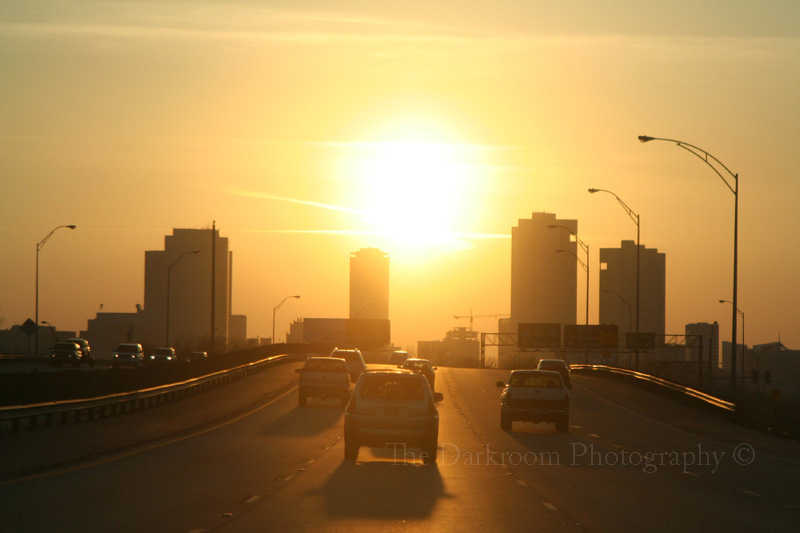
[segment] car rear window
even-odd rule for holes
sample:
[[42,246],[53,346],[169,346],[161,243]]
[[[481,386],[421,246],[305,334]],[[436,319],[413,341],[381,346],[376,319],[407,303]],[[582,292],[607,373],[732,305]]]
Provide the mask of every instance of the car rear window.
[[346,372],[347,370],[343,361],[336,359],[320,359],[318,360],[313,360],[307,361],[303,370],[319,372]]
[[407,400],[424,399],[424,393],[421,382],[416,376],[398,375],[372,375],[366,377],[363,383],[361,391],[361,397],[369,399]]
[[54,345],[54,349],[65,350],[71,350],[75,349],[75,343],[67,342],[60,342],[62,343],[57,343]]
[[509,381],[509,385],[513,387],[553,388],[562,388],[562,384],[559,376],[555,375],[549,375],[537,373],[535,374],[525,373],[527,374],[516,375],[512,375]]

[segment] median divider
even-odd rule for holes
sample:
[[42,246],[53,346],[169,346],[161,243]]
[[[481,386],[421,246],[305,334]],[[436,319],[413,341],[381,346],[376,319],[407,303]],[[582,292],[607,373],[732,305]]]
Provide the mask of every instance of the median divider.
[[24,430],[35,430],[40,428],[81,422],[123,414],[155,406],[194,395],[247,376],[271,366],[305,359],[305,355],[281,354],[258,361],[177,383],[145,389],[86,399],[50,402],[19,406],[0,407],[0,433],[14,433]]
[[675,383],[655,376],[638,372],[631,370],[603,365],[579,364],[570,364],[571,370],[580,371],[584,371],[613,374],[652,383],[694,399],[699,400],[711,406],[730,412],[735,412],[735,404],[713,396],[698,390]]

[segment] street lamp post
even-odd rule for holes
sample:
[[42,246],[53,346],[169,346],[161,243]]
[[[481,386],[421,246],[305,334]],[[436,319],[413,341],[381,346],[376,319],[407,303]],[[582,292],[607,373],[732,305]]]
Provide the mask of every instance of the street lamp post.
[[171,273],[176,264],[185,256],[189,254],[200,254],[200,251],[187,251],[182,254],[168,266],[166,294],[166,327],[165,338],[166,342],[165,346],[170,347],[170,337],[169,333],[170,327],[170,295]]
[[[644,135],[638,136],[639,142],[646,143],[652,141],[664,141],[674,143],[704,161],[722,180],[728,188],[734,195],[734,231],[733,264],[732,327],[732,346],[735,353],[737,326],[737,314],[738,310],[737,303],[738,273],[738,220],[739,186],[738,174],[734,173],[715,157],[706,151],[696,146],[678,140],[662,138],[657,138]],[[734,352],[731,359],[731,389],[732,399],[736,400],[736,360]],[[720,167],[734,179],[734,187],[730,184],[720,171],[715,164]]]
[[278,305],[273,308],[273,313],[272,336],[272,343],[276,345],[275,332],[276,314],[278,310],[286,300],[293,298],[299,299],[301,297],[298,295],[292,295],[284,298]]
[[578,262],[581,266],[586,272],[587,278],[587,295],[586,302],[587,300],[586,311],[586,325],[590,324],[589,323],[588,318],[588,300],[589,294],[588,290],[589,278],[589,267],[588,263],[584,263],[576,254],[568,250],[555,249],[555,253],[567,253],[573,256]]
[[58,229],[63,228],[76,229],[77,225],[63,225],[56,227],[52,230],[40,241],[36,244],[36,263],[35,296],[35,322],[36,326],[35,335],[35,354],[39,355],[39,252],[50,238]]
[[571,235],[575,237],[576,242],[579,244],[586,254],[586,261],[584,265],[586,272],[586,325],[589,325],[589,301],[590,289],[589,282],[590,276],[589,267],[590,263],[589,254],[589,246],[578,237],[577,233],[573,232],[569,227],[561,225],[548,225],[547,228],[550,229],[561,228],[567,230]]
[[629,326],[628,331],[632,331],[632,307],[630,303],[617,291],[613,290],[602,290],[601,293],[611,293],[616,294],[623,303],[627,307],[629,314]]
[[[741,373],[744,377],[745,367],[745,352],[746,348],[745,337],[745,315],[740,309],[736,308],[736,312],[741,316],[742,328],[742,364]],[[731,301],[723,299],[719,299],[719,303],[728,303],[732,305],[734,304]],[[733,348],[733,353],[732,357],[735,357],[736,346],[734,342]]]
[[636,336],[634,352],[635,354],[635,370],[639,369],[640,320],[640,228],[640,215],[634,212],[621,198],[611,191],[592,188],[587,191],[593,194],[597,192],[606,192],[614,196],[618,202],[637,226],[636,259],[636,321],[635,332]]

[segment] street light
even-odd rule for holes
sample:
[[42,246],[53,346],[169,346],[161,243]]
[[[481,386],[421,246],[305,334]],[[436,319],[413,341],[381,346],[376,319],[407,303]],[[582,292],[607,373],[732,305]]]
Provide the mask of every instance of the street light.
[[636,258],[636,325],[635,330],[636,336],[635,349],[635,360],[636,370],[639,370],[639,346],[640,340],[639,336],[640,330],[640,215],[634,212],[621,198],[611,191],[592,188],[587,191],[593,194],[597,192],[606,192],[613,195],[629,216],[633,220],[637,227]]
[[276,344],[275,334],[275,330],[276,314],[278,310],[286,300],[293,298],[299,299],[301,297],[298,295],[291,295],[293,296],[288,296],[283,299],[278,305],[273,308],[272,341],[273,344]]
[[170,295],[171,273],[176,264],[185,256],[189,254],[200,254],[200,251],[187,251],[182,254],[168,266],[168,267],[166,298],[166,331],[165,335],[166,341],[165,347],[170,347],[169,333],[170,327]]
[[586,272],[586,325],[589,325],[589,293],[590,295],[589,284],[590,275],[589,268],[590,263],[589,254],[589,246],[578,237],[577,233],[567,226],[559,225],[548,225],[546,228],[551,229],[561,228],[566,230],[574,237],[576,241],[586,253],[586,262],[584,265]]
[[36,273],[35,296],[35,321],[36,325],[35,336],[35,354],[39,355],[39,252],[50,238],[58,229],[63,228],[76,229],[77,225],[63,225],[56,227],[52,230],[40,241],[36,244]]
[[602,290],[601,293],[611,293],[616,294],[623,303],[627,306],[629,313],[629,326],[628,331],[632,330],[632,308],[630,303],[618,292],[614,290]]
[[567,253],[573,256],[583,268],[586,272],[587,278],[586,313],[586,325],[590,324],[588,315],[589,313],[588,307],[589,299],[589,267],[588,263],[584,263],[574,252],[567,250],[558,249],[554,251],[557,253]]
[[[741,372],[744,376],[745,364],[745,352],[746,348],[745,337],[745,315],[740,309],[736,308],[736,310],[741,317],[742,327],[742,365]],[[719,299],[719,303],[728,303],[732,305],[734,304],[731,301],[723,299]],[[735,356],[735,342],[733,345],[733,353]]]
[[[734,173],[715,157],[703,149],[684,142],[672,139],[658,138],[643,135],[638,137],[640,142],[645,143],[652,141],[663,141],[675,143],[678,147],[683,148],[703,161],[719,176],[728,188],[734,195],[734,235],[733,258],[733,267],[732,324],[732,344],[735,353],[736,339],[737,319],[738,255],[738,205],[739,201],[738,192],[738,174]],[[734,400],[736,399],[736,358],[732,355],[731,372],[731,393]],[[730,184],[714,163],[723,169],[734,179],[734,187]]]

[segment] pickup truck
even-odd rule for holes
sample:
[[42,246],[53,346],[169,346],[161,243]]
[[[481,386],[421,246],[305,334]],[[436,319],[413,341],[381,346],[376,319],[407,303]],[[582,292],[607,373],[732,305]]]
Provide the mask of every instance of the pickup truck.
[[497,387],[502,387],[500,423],[501,427],[504,431],[511,431],[513,421],[548,422],[554,422],[558,431],[564,433],[569,431],[569,404],[570,396],[559,372],[538,370],[515,370],[510,374],[507,384],[502,381],[497,382]]
[[309,357],[303,367],[295,370],[300,374],[299,385],[299,393],[298,406],[305,406],[308,397],[316,397],[324,399],[331,397],[340,399],[342,406],[348,403],[351,393],[351,383],[349,371],[345,359],[326,357]]

